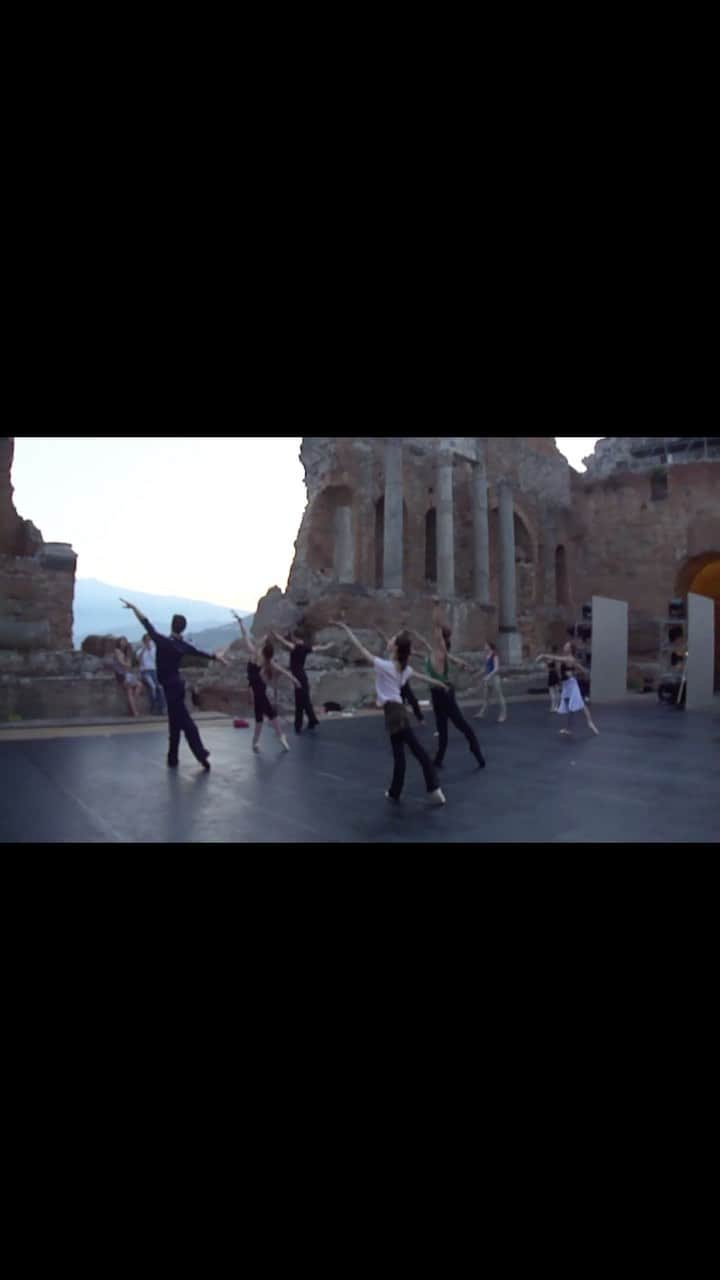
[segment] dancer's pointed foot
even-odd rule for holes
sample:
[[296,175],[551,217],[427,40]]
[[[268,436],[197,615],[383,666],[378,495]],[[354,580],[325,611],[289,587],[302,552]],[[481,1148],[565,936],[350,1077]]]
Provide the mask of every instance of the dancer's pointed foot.
[[258,743],[254,743],[253,742],[252,747],[253,752],[258,753],[260,753],[260,748]]
[[389,790],[385,792],[385,797],[389,800],[393,801],[395,803],[399,803],[399,797],[392,795]]
[[591,722],[589,727],[590,727],[594,734],[599,736],[599,731],[595,724]]
[[177,758],[173,758],[168,755],[167,762],[167,766],[170,768],[177,768],[179,762]]
[[440,787],[427,794],[428,804],[435,806],[441,806],[446,804],[446,798]]
[[503,723],[506,721],[507,717],[504,715],[498,718],[498,723]]
[[280,741],[283,748],[285,752],[289,752],[290,750],[289,744],[285,735],[283,733],[280,737]]
[[559,731],[559,735],[564,736],[572,736],[571,731],[566,729],[562,729]]

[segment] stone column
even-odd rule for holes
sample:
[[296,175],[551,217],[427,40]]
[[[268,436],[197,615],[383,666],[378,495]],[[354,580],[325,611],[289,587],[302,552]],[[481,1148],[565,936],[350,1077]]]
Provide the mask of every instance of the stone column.
[[403,583],[403,473],[402,438],[387,438],[385,448],[384,544],[383,551],[383,584],[385,589],[402,591]]
[[439,596],[446,599],[455,595],[454,541],[453,451],[444,447],[440,450],[437,472],[437,584]]
[[474,556],[474,592],[477,603],[490,603],[489,542],[487,476],[484,453],[478,444],[478,458],[473,471]]
[[335,513],[335,537],[334,562],[336,577],[340,583],[351,583],[355,581],[354,566],[354,548],[352,518],[352,510],[350,506],[340,506]]
[[501,661],[506,664],[515,664],[521,662],[522,652],[522,645],[520,636],[517,630],[517,605],[514,522],[512,489],[508,481],[501,481],[498,486],[499,504],[499,633],[498,641]]
[[546,608],[554,608],[556,604],[556,586],[555,553],[557,542],[557,536],[553,524],[547,522],[542,529],[543,545],[543,566],[544,604]]

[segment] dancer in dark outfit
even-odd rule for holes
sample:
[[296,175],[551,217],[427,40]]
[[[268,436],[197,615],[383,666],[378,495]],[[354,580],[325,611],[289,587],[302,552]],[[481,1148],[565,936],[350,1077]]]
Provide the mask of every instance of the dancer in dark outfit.
[[418,761],[423,771],[429,804],[444,805],[446,801],[430,758],[410,727],[406,711],[401,698],[401,687],[412,675],[433,686],[437,683],[430,677],[414,672],[408,665],[411,647],[410,635],[400,634],[390,641],[388,647],[392,656],[391,660],[378,657],[367,650],[343,621],[332,624],[343,628],[351,640],[367,660],[373,665],[375,672],[377,703],[383,708],[386,729],[390,737],[394,760],[394,773],[386,798],[398,802],[403,788],[406,766],[404,749],[406,745]]
[[296,734],[301,734],[303,726],[303,715],[307,716],[309,730],[314,730],[319,723],[311,703],[308,679],[305,670],[305,662],[310,653],[324,652],[332,647],[332,642],[321,645],[306,645],[300,632],[292,632],[292,642],[273,631],[272,634],[277,641],[290,651],[290,670],[300,686],[295,689],[295,717],[294,726]]
[[209,654],[199,650],[181,638],[188,623],[182,615],[174,615],[171,624],[171,637],[161,636],[146,617],[132,603],[120,600],[124,607],[132,610],[139,621],[156,645],[157,677],[164,690],[167,706],[169,729],[169,746],[167,764],[171,769],[178,766],[178,751],[181,733],[185,734],[186,740],[193,754],[207,771],[210,767],[208,760],[210,754],[203,745],[199,732],[185,705],[185,684],[179,673],[181,659],[187,653],[229,665],[221,654]]
[[451,656],[449,650],[451,639],[451,628],[443,626],[439,599],[433,600],[432,631],[433,645],[428,644],[422,637],[417,636],[429,650],[426,666],[427,672],[440,684],[441,688],[431,687],[431,696],[438,729],[438,748],[434,763],[437,768],[442,768],[448,742],[448,721],[452,722],[467,740],[469,749],[477,761],[479,768],[485,768],[485,761],[474,731],[464,718],[457,704],[453,688],[449,680],[449,662],[452,661],[470,671],[474,670],[467,664]]
[[[290,750],[282,721],[275,706],[268,697],[268,688],[273,690],[278,677],[282,676],[292,681],[296,690],[301,686],[295,676],[281,667],[274,659],[274,650],[272,644],[266,638],[262,645],[260,655],[252,639],[246,631],[242,618],[233,611],[233,615],[239,623],[243,640],[250,654],[247,669],[248,682],[253,693],[256,725],[253,736],[252,747],[254,752],[259,753],[259,742],[265,718],[269,721],[285,752]],[[258,661],[258,656],[262,656],[262,662]]]
[[[401,692],[402,701],[410,705],[416,720],[420,724],[424,723],[424,718],[418,701],[413,690],[409,680],[402,685]],[[375,629],[385,645],[386,650],[390,648],[390,638],[385,635],[376,625]],[[402,634],[402,629],[396,634]]]

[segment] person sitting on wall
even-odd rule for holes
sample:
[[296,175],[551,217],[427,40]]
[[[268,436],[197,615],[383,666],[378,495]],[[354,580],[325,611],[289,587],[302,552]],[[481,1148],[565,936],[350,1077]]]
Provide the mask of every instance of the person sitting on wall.
[[132,673],[132,651],[126,637],[120,637],[113,653],[112,664],[116,679],[125,692],[131,716],[135,717],[139,715],[137,700],[140,691],[140,687],[137,678]]
[[150,713],[162,715],[166,714],[166,704],[163,691],[157,677],[156,664],[156,651],[149,634],[145,633],[136,655],[138,659],[140,668],[140,677],[148,692],[150,701]]

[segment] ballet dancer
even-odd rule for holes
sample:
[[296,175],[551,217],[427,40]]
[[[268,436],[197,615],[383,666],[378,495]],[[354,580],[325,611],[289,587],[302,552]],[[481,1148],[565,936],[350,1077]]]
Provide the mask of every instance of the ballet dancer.
[[262,645],[260,653],[263,662],[258,662],[258,651],[252,639],[247,633],[242,618],[236,613],[232,611],[240,626],[242,636],[250,656],[247,666],[247,679],[254,696],[255,726],[252,743],[253,752],[259,753],[259,742],[265,717],[269,721],[284,751],[288,752],[290,748],[276,706],[271,703],[268,696],[268,688],[274,690],[276,699],[275,682],[279,675],[291,680],[296,690],[301,688],[300,682],[274,660],[274,649],[272,643],[266,638]]
[[438,782],[437,774],[428,754],[416,737],[410,725],[401,694],[403,686],[412,676],[440,689],[439,682],[430,677],[417,673],[408,665],[411,649],[410,635],[402,633],[390,639],[388,647],[391,657],[386,659],[373,655],[357,638],[345,622],[331,624],[342,628],[366,660],[374,666],[377,703],[383,708],[386,729],[389,735],[394,759],[394,769],[391,784],[385,795],[390,800],[399,801],[403,788],[406,768],[405,747],[409,749],[423,770],[428,802],[433,805],[444,805],[446,800]]
[[308,720],[308,730],[314,730],[319,723],[312,705],[307,675],[305,671],[305,661],[310,653],[318,653],[326,651],[333,647],[332,641],[321,645],[309,645],[305,643],[301,633],[296,630],[290,633],[292,640],[286,639],[275,631],[271,632],[275,639],[290,652],[290,670],[300,686],[295,689],[295,715],[294,726],[296,734],[301,734],[303,726],[303,716],[306,715]]
[[178,765],[178,751],[181,733],[185,734],[186,741],[196,759],[209,772],[209,752],[203,745],[198,729],[185,704],[185,683],[179,673],[181,659],[188,654],[220,662],[226,666],[230,665],[220,653],[207,654],[181,638],[188,624],[184,616],[177,614],[171,620],[171,637],[161,636],[136,606],[129,602],[121,599],[122,606],[132,611],[156,646],[157,677],[164,690],[167,708],[169,732],[168,767],[175,769]]
[[500,712],[497,723],[503,723],[507,718],[507,714],[500,673],[500,662],[497,647],[493,642],[487,642],[485,648],[485,667],[486,673],[481,683],[482,687],[483,703],[475,718],[482,718],[486,712],[492,691],[496,693],[500,706]]
[[[401,692],[402,701],[410,705],[416,720],[420,724],[424,724],[424,718],[418,701],[409,680],[402,685]],[[375,630],[382,640],[386,650],[389,651],[391,642],[390,638],[384,634],[380,628],[375,626]],[[397,634],[401,634],[404,630],[402,627]]]
[[452,723],[467,740],[469,749],[476,760],[479,768],[485,768],[485,762],[475,733],[463,716],[456,701],[454,691],[449,679],[449,662],[453,663],[475,674],[475,670],[462,660],[450,654],[452,630],[443,624],[439,597],[433,599],[432,628],[432,645],[417,633],[419,639],[430,652],[426,660],[427,673],[433,678],[431,686],[431,697],[436,718],[438,738],[438,749],[433,763],[436,768],[442,768],[448,744],[448,720]]
[[[548,690],[550,701],[550,710],[553,714],[559,711],[559,679],[557,671],[557,660],[546,662],[548,673]],[[557,646],[552,646],[553,653],[557,659]],[[542,655],[539,655],[536,661],[542,661]]]
[[[587,677],[588,673],[577,658],[575,645],[569,641],[563,647],[560,668],[560,702],[558,713],[564,715],[582,711],[593,733],[599,736],[599,731],[593,721],[588,708],[582,696],[575,673],[576,670]],[[554,660],[557,655],[541,654],[539,660],[549,662]],[[562,728],[559,733],[565,736],[571,736],[571,729]]]

